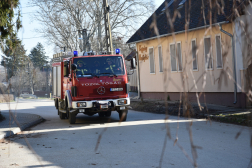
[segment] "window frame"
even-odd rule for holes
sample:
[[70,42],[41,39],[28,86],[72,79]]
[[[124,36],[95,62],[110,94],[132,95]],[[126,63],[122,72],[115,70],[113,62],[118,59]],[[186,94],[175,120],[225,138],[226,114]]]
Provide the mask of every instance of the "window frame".
[[[159,67],[159,72],[162,73],[164,72],[164,68],[163,64],[164,66],[163,62],[163,58],[162,45],[159,45],[158,48],[158,57]],[[161,48],[161,52],[162,62],[162,72],[160,69],[161,69],[160,66],[160,57],[159,48]]]
[[[215,37],[215,41],[216,53],[216,68],[219,69],[223,69],[223,61],[222,48],[221,35],[222,34],[216,34]],[[219,36],[220,38],[220,43],[221,57],[221,61],[222,65],[221,68],[219,68],[217,67],[218,65],[217,60],[218,62],[217,55],[217,38],[216,37]]]
[[[213,48],[212,46],[211,48],[211,36],[210,35],[208,36],[204,36],[204,55],[205,69],[208,70],[214,70],[213,57],[213,50],[212,52]],[[206,38],[210,38],[210,50],[209,48],[212,58],[212,68],[211,69],[207,67],[209,66],[207,64],[206,66],[206,61],[205,57],[206,59],[205,51],[206,47],[205,46],[205,40]]]
[[[148,47],[149,63],[150,73],[151,74],[156,74],[155,67],[155,56],[154,47]],[[154,71],[155,72],[151,73],[151,62],[150,53],[150,49],[153,49],[153,59]]]
[[[182,42],[180,41],[176,42],[174,42],[169,44],[170,55],[170,59],[171,71],[172,72],[183,72],[183,60],[182,47]],[[182,68],[180,71],[179,68],[179,59],[176,59],[176,70],[174,71],[172,69],[171,53],[171,46],[170,48],[171,45],[175,45],[175,57],[177,54],[177,44],[180,44],[181,54],[181,64]]]
[[192,70],[195,71],[199,71],[198,64],[198,58],[197,49],[196,52],[196,56],[195,54],[196,61],[197,69],[193,69],[193,47],[192,43],[194,40],[197,47],[197,42],[196,38],[195,38],[191,40],[191,44],[192,54]]
[[[177,67],[177,72],[183,72],[183,62],[182,49],[182,45],[181,41],[177,42],[176,43],[176,44],[180,44],[180,46],[181,52],[180,50],[181,56],[181,67],[182,67],[180,71],[179,69],[179,60],[178,58]],[[175,49],[178,49],[178,47],[175,47]],[[177,50],[175,51],[177,52]],[[177,54],[178,53],[176,53],[176,54]]]

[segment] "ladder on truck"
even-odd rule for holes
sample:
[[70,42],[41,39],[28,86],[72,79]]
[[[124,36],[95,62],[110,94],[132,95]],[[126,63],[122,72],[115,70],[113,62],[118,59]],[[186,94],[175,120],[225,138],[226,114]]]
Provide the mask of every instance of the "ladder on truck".
[[109,12],[110,8],[108,4],[107,0],[103,0],[104,17],[105,31],[105,37],[106,45],[107,53],[109,54],[113,54],[113,47],[112,40],[111,29],[109,17]]

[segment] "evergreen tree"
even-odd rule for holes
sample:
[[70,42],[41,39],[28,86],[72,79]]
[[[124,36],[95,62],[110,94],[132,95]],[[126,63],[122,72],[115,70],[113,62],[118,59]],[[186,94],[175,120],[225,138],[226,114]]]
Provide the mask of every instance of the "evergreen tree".
[[7,39],[5,48],[3,52],[4,52],[5,56],[2,57],[1,65],[5,67],[7,70],[7,82],[16,72],[17,71],[21,69],[25,66],[25,63],[29,60],[27,60],[28,58],[25,53],[26,53],[26,50],[25,50],[23,45],[21,45],[21,41],[17,40],[15,40],[15,42],[10,41],[12,40],[8,40]]
[[30,52],[29,57],[33,64],[35,68],[37,68],[42,69],[43,67],[48,61],[47,62],[48,56],[45,56],[45,51],[43,50],[45,50],[42,44],[40,43],[39,43],[31,50],[31,54]]
[[15,22],[13,22],[14,14],[14,9],[18,8],[19,4],[19,0],[0,0],[0,31],[1,49],[4,50],[5,44],[5,40],[8,40],[8,46],[10,50],[15,50],[15,48],[13,47],[18,46],[14,43],[17,43],[15,39],[17,39],[17,33],[18,31],[21,27],[21,23],[20,16],[21,18],[20,11],[19,9],[18,14],[18,15]]

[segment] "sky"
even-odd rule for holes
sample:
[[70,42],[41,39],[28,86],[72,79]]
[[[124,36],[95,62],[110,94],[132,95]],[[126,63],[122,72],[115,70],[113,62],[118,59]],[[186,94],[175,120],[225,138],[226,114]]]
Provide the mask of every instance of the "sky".
[[[29,54],[32,48],[36,46],[39,41],[43,46],[44,46],[46,54],[46,56],[49,56],[49,58],[52,58],[54,53],[53,48],[53,46],[48,44],[47,40],[45,38],[41,37],[43,35],[35,32],[35,30],[40,28],[43,25],[40,25],[38,21],[37,21],[32,17],[34,13],[35,13],[37,8],[35,7],[31,7],[29,3],[30,0],[20,0],[22,12],[21,10],[22,16],[22,26],[23,26],[19,31],[18,36],[22,41],[22,43],[27,51],[26,52],[27,56]],[[156,8],[160,6],[164,1],[165,0],[154,0]]]

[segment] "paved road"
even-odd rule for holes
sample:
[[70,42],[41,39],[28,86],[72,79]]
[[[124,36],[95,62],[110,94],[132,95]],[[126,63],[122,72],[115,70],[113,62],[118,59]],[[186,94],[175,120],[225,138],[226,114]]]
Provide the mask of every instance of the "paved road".
[[[127,122],[122,123],[118,123],[118,112],[112,112],[111,119],[101,119],[97,115],[91,117],[79,114],[75,125],[70,125],[67,120],[60,120],[53,105],[53,101],[45,100],[21,100],[17,106],[12,102],[12,108],[17,108],[16,113],[27,113],[38,114],[43,117],[46,121],[31,128],[23,133],[27,138],[23,139],[23,134],[20,134],[8,139],[0,144],[0,167],[70,167],[68,168],[79,167],[104,168],[104,167],[127,168],[132,167],[155,168],[159,166],[162,151],[164,144],[166,129],[164,122],[165,115],[131,111],[129,113]],[[195,120],[192,125],[193,143],[203,149],[197,149],[197,160],[198,167],[209,168],[239,168],[248,167],[251,156],[250,141],[250,130],[246,127],[229,124],[214,122],[210,123],[203,120]],[[168,138],[161,167],[194,167],[189,159],[193,160],[189,132],[188,130],[190,121],[183,118],[179,119],[179,128],[177,132],[177,117],[171,116],[167,122],[173,139],[178,132],[178,142],[174,147],[174,142]],[[243,129],[242,133],[237,140],[235,139],[236,133]],[[8,109],[4,104],[0,104],[0,108],[4,111]],[[97,150],[95,151],[99,138],[100,142]],[[189,160],[184,154],[188,154]],[[182,151],[178,145],[184,149]]]

